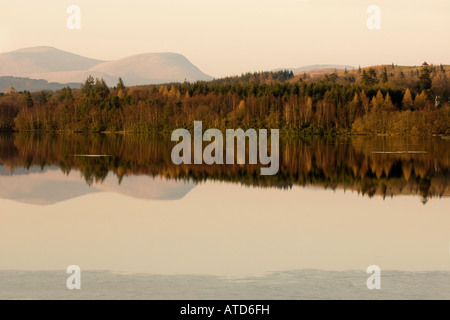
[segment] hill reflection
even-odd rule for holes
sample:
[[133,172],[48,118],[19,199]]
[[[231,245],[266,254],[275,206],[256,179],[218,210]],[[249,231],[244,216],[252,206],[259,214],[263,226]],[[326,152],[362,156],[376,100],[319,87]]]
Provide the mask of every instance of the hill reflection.
[[[117,176],[119,185],[125,176],[143,175],[178,180],[198,182],[209,180],[237,183],[249,186],[263,187],[289,188],[294,185],[338,189],[353,190],[370,197],[375,196],[415,195],[421,197],[424,204],[429,198],[449,196],[448,180],[449,176],[449,150],[450,142],[439,138],[400,137],[354,137],[297,139],[292,137],[282,137],[280,144],[280,168],[278,174],[273,176],[261,176],[258,165],[174,165],[170,158],[171,150],[174,144],[167,135],[86,135],[76,134],[64,135],[50,134],[46,135],[2,134],[0,138],[0,163],[12,174],[22,168],[29,169],[36,165],[43,169],[49,166],[56,166],[66,174],[75,169],[81,172],[87,184],[100,183],[111,173]],[[107,155],[90,157],[75,155]]]

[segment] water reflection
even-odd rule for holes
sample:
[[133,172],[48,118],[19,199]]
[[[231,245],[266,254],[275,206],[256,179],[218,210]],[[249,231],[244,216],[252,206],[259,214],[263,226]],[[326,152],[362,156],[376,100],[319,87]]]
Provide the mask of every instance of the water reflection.
[[195,187],[195,183],[187,181],[183,182],[142,176],[124,177],[119,185],[115,177],[111,176],[104,178],[101,182],[90,185],[86,184],[84,180],[80,178],[80,174],[77,170],[73,170],[69,173],[64,173],[57,167],[52,165],[48,166],[43,169],[34,165],[27,169],[23,168],[15,168],[13,176],[4,167],[0,166],[0,198],[13,200],[18,202],[42,205],[49,205],[85,195],[101,192],[110,192],[125,195],[135,199],[154,200],[178,200],[184,197],[189,191]]
[[[190,299],[240,298],[244,299],[361,298],[449,298],[449,219],[448,210],[448,141],[433,139],[366,138],[362,137],[300,140],[285,137],[281,140],[279,173],[275,176],[260,176],[260,165],[212,166],[174,166],[170,160],[171,142],[164,136],[1,135],[0,143],[0,298],[16,299],[37,298],[149,298]],[[82,292],[68,291],[65,285],[66,267],[73,264],[80,266],[83,271]],[[383,269],[382,291],[368,291],[366,285],[368,265],[378,265]],[[420,202],[420,197],[428,201],[425,207]],[[385,199],[389,195],[408,195]]]
[[[67,178],[60,177],[57,181],[69,183],[75,179],[70,174],[79,171],[89,187],[95,184],[92,189],[77,186],[73,191],[73,195],[92,192],[103,186],[120,190],[131,195],[139,194],[152,183],[150,179],[138,179],[137,175],[162,178],[175,182],[181,180],[188,182],[187,189],[192,188],[196,183],[207,180],[234,182],[249,186],[284,188],[290,188],[295,185],[338,189],[353,190],[370,197],[374,196],[417,195],[426,203],[431,197],[442,197],[450,194],[447,182],[449,177],[449,151],[450,142],[439,138],[362,137],[297,139],[284,136],[280,142],[280,170],[276,176],[261,176],[259,165],[174,165],[170,158],[172,147],[176,144],[170,141],[170,136],[110,135],[32,135],[17,134],[0,136],[0,175],[35,174],[40,171],[50,170],[55,175],[54,171],[57,167]],[[160,184],[150,189],[167,188],[178,188],[175,183],[169,185],[157,178]],[[3,182],[4,191],[14,185],[13,181]],[[108,175],[117,177],[115,185]],[[74,188],[67,188],[68,192]]]

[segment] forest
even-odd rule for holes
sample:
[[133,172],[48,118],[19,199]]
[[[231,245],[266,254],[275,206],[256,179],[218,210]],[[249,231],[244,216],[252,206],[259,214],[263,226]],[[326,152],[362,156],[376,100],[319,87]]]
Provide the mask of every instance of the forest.
[[194,121],[202,120],[204,128],[217,128],[222,130],[228,128],[256,128],[279,129],[282,134],[317,135],[362,134],[367,135],[450,135],[450,67],[429,65],[425,62],[419,67],[402,67],[395,64],[340,71],[324,74],[294,74],[289,71],[247,73],[239,76],[213,80],[208,82],[180,83],[127,87],[120,78],[114,88],[108,87],[103,79],[94,79],[91,75],[79,89],[64,88],[58,91],[18,92],[12,89],[0,94],[0,131],[39,132],[82,132],[89,133],[112,132],[149,133],[170,132],[178,128],[192,129]]

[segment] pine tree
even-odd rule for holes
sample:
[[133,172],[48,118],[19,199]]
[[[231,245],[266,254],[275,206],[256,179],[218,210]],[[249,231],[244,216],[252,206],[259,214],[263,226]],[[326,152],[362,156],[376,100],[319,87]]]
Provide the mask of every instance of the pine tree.
[[90,74],[83,85],[82,84],[81,90],[82,94],[83,94],[89,97],[90,96],[93,94],[94,84],[94,79]]
[[376,70],[374,68],[370,68],[368,72],[368,74],[372,80],[374,84],[379,82],[379,79],[378,81]]
[[69,86],[62,88],[59,94],[59,101],[67,100],[72,101],[73,101],[74,98],[73,97],[71,88]]
[[371,68],[370,68],[367,73],[364,69],[362,76],[362,83],[367,86],[371,86],[379,82],[375,69]]
[[425,62],[424,62],[421,69],[419,77],[419,87],[421,91],[431,89],[432,85],[431,75],[431,71],[429,65]]
[[382,74],[382,80],[381,78],[382,83],[386,83],[388,82],[388,78],[387,69],[388,68],[384,67],[384,70]]
[[42,90],[39,97],[39,102],[42,106],[43,105],[47,102],[47,99],[48,101],[46,93]]
[[124,90],[125,88],[125,86],[121,77],[119,77],[117,86],[117,90]]
[[24,91],[25,95],[25,102],[27,106],[28,107],[30,108],[34,106],[34,102],[31,95],[29,91]]
[[370,80],[366,71],[364,69],[362,73],[362,78],[361,80],[364,85],[369,85]]

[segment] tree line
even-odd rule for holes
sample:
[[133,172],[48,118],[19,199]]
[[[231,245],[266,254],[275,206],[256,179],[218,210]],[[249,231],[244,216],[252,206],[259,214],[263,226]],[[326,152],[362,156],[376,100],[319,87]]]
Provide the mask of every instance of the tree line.
[[314,78],[308,75],[295,76],[289,71],[251,73],[207,82],[183,83],[126,87],[121,79],[114,88],[109,88],[103,79],[88,78],[80,89],[65,88],[56,92],[46,91],[32,93],[28,92],[14,92],[0,96],[0,131],[104,132],[170,132],[178,128],[192,129],[195,120],[202,120],[205,128],[278,128],[283,132],[303,135],[318,134],[324,135],[337,134],[446,134],[450,133],[450,106],[447,95],[450,91],[449,72],[443,66],[437,67],[425,63],[419,68],[409,70],[392,65],[327,74]]

